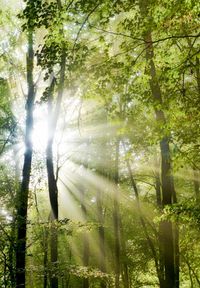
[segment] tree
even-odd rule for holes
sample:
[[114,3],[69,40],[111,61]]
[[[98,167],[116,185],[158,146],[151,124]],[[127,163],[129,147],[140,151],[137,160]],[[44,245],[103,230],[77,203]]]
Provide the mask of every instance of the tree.
[[[199,4],[191,0],[177,1],[108,1],[50,1],[41,0],[37,1],[26,1],[23,7],[3,3],[0,24],[0,92],[1,96],[0,107],[0,180],[1,184],[0,201],[0,232],[2,241],[0,247],[0,285],[7,287],[68,287],[122,287],[127,288],[148,286],[165,288],[172,287],[199,287],[199,282],[199,194],[199,27],[198,22]],[[23,135],[25,139],[25,156],[21,158],[22,142]],[[38,149],[39,140],[45,147]],[[26,111],[25,129],[22,123]],[[26,86],[29,93],[24,93]]]
[[32,27],[29,27],[28,34],[28,42],[27,65],[27,76],[28,92],[27,96],[26,109],[27,113],[26,120],[25,144],[26,150],[24,155],[23,176],[20,190],[17,196],[17,240],[16,253],[16,287],[25,287],[25,270],[26,266],[25,262],[26,252],[26,239],[27,229],[26,225],[27,219],[27,213],[28,199],[30,176],[31,172],[32,156],[33,151],[32,146],[31,134],[33,127],[33,108],[35,96],[35,91],[33,79],[33,59],[34,55],[33,48],[33,32]]

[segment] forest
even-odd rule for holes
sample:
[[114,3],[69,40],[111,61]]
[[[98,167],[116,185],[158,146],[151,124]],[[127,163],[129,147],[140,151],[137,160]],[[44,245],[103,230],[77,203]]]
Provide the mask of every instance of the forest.
[[194,0],[0,0],[0,242],[0,287],[5,288],[195,288],[200,287],[200,20],[200,2]]

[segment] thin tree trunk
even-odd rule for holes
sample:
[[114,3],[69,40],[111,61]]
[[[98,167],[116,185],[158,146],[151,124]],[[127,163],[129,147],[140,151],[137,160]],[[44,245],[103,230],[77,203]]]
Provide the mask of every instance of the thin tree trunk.
[[[176,277],[175,256],[176,255],[174,242],[175,242],[173,230],[172,222],[167,220],[160,223],[160,235],[161,245],[163,245],[163,256],[165,272],[165,287],[176,287]],[[161,165],[162,192],[162,204],[164,208],[167,205],[172,204],[172,199],[173,195],[172,193],[171,171],[169,145],[168,138],[164,137],[161,141],[160,144],[162,164]],[[162,112],[163,116],[164,118],[164,114]]]
[[25,287],[25,267],[26,245],[26,235],[27,229],[26,225],[27,219],[27,210],[28,202],[29,186],[31,169],[32,159],[32,152],[33,154],[31,135],[33,127],[33,108],[35,96],[33,77],[33,61],[34,57],[33,44],[33,33],[30,29],[28,32],[28,42],[27,65],[27,74],[28,92],[26,106],[26,120],[25,143],[25,149],[23,169],[23,174],[22,179],[21,188],[17,196],[17,232],[16,258],[16,287],[19,288]]
[[124,286],[124,288],[128,288],[130,287],[129,282],[129,275],[127,259],[126,248],[126,242],[125,240],[123,228],[121,219],[120,218],[120,223],[121,239],[121,252],[122,256],[121,265],[122,278]]
[[198,57],[196,57],[196,73],[197,85],[199,97],[200,97],[200,62]]
[[47,268],[48,262],[48,237],[49,239],[48,234],[49,234],[48,232],[48,228],[46,227],[44,227],[43,232],[43,242],[44,256],[43,260],[44,274],[43,284],[43,288],[47,288],[48,282],[47,283],[48,279],[48,274],[47,270],[48,266]]
[[193,170],[194,176],[194,188],[196,200],[197,204],[199,204],[200,196],[200,192],[199,177],[199,171],[195,170]]
[[55,131],[52,131],[53,122],[52,103],[52,97],[54,88],[55,80],[53,77],[50,87],[49,91],[48,104],[48,113],[49,125],[48,123],[49,129],[49,134],[46,152],[46,162],[48,181],[48,185],[50,202],[51,208],[50,219],[51,223],[50,236],[51,258],[51,265],[50,282],[51,288],[58,288],[57,266],[58,257],[57,244],[58,239],[57,238],[57,231],[55,221],[59,220],[58,219],[58,191],[56,179],[54,170],[53,155],[53,151],[52,151],[54,135]]
[[[66,63],[66,56],[64,44],[63,45],[60,67],[61,67],[60,74],[60,80],[58,86],[58,92],[54,114],[52,108],[52,98],[54,87],[55,82],[55,78],[53,77],[50,87],[48,103],[49,117],[49,134],[46,152],[46,163],[48,178],[48,183],[49,195],[51,207],[51,215],[52,219],[51,234],[51,261],[54,272],[51,275],[51,288],[58,288],[57,266],[58,258],[58,241],[57,230],[55,221],[59,220],[58,219],[58,193],[57,180],[56,174],[54,170],[53,153],[53,143],[59,115],[60,112],[64,88],[65,71]],[[62,7],[60,1],[57,1],[59,9],[60,11]],[[63,33],[62,29],[60,32]]]
[[119,201],[119,191],[118,187],[119,181],[119,140],[117,140],[116,145],[116,154],[115,163],[114,180],[116,185],[114,197],[114,208],[113,215],[114,227],[115,247],[115,288],[119,288],[120,268],[120,228]]
[[[105,273],[106,271],[105,251],[105,240],[104,221],[104,216],[102,204],[102,192],[103,191],[99,190],[97,192],[97,213],[99,225],[98,231],[99,237],[99,245],[100,249],[99,262],[99,269],[103,272]],[[104,280],[101,280],[100,286],[102,287],[100,288],[105,288],[106,286],[106,284]]]
[[161,188],[160,173],[158,172],[159,166],[158,160],[156,156],[155,161],[155,178],[156,194],[156,198],[157,206],[161,208],[162,206],[161,192]]
[[15,286],[15,275],[14,270],[15,272],[14,254],[15,250],[14,243],[15,239],[16,225],[16,221],[17,220],[13,219],[11,225],[11,231],[10,236],[11,240],[10,240],[8,253],[9,269],[9,274],[11,285],[10,283],[11,287],[12,288],[16,287]]
[[174,255],[175,259],[174,258],[175,264],[175,287],[178,288],[179,288],[179,281],[180,283],[179,274],[180,260],[179,241],[179,228],[177,224],[175,222],[174,227],[174,247],[175,251]]
[[58,288],[58,239],[56,223],[54,218],[52,214],[52,220],[50,232],[50,236],[51,258],[51,267],[50,282],[51,288]]
[[[140,221],[146,238],[154,260],[157,273],[160,286],[160,287],[164,287],[163,284],[164,282],[163,271],[161,268],[160,264],[158,260],[157,254],[153,243],[149,235],[146,225],[144,217],[143,217],[141,208],[139,196],[139,192],[135,181],[133,176],[132,171],[128,158],[127,157],[126,162],[128,171],[130,178],[131,184],[135,194],[136,201],[137,207],[139,214]],[[123,147],[126,154],[126,148],[124,143],[123,141]]]
[[[90,251],[88,233],[89,232],[85,231],[83,237],[83,265],[86,267],[88,267],[89,263],[89,259]],[[83,187],[81,193],[81,209],[83,214],[84,220],[85,221],[87,221],[87,210],[85,200],[85,187]],[[84,278],[83,281],[83,288],[88,288],[89,286],[89,280],[88,278]]]
[[[172,221],[162,221],[160,224],[160,238],[163,252],[164,274],[165,275],[164,288],[179,288],[179,253],[176,249],[178,248],[178,228],[176,227],[173,229]],[[150,77],[149,83],[152,95],[155,105],[155,111],[156,119],[157,123],[161,126],[166,125],[166,120],[165,115],[161,107],[162,105],[162,96],[156,73],[156,70],[154,62],[154,49],[152,41],[152,37],[150,27],[144,33],[144,37],[146,52],[146,57],[147,63],[146,72]],[[173,203],[173,201],[176,201],[176,196],[174,187],[173,176],[171,170],[171,164],[169,142],[169,135],[164,135],[160,141],[161,165],[161,176],[162,198],[162,206],[164,207]],[[139,4],[141,13],[144,18],[150,20],[150,15],[148,15],[148,1],[142,1],[140,0]],[[158,109],[157,106],[161,106]],[[174,229],[176,233],[174,235]]]
[[[165,272],[165,282],[164,287],[177,288],[179,287],[179,266],[178,256],[179,254],[174,250],[178,248],[177,238],[178,240],[178,229],[176,229],[176,236],[174,239],[173,226],[171,221],[162,221],[160,224],[160,238],[162,242],[163,250],[163,257]],[[152,41],[151,31],[149,30],[144,33],[144,37],[146,49],[146,53],[147,67],[146,72],[150,77],[150,86],[152,94],[153,99],[155,104],[155,112],[157,123],[162,126],[166,124],[166,119],[163,110],[156,108],[157,105],[162,105],[162,99],[161,90],[157,79],[156,70],[153,58],[154,58],[154,51]],[[172,173],[171,170],[171,164],[169,142],[169,136],[164,136],[160,141],[161,165],[161,176],[162,198],[162,206],[164,207],[173,203],[176,198]],[[145,17],[147,16],[147,3],[140,1],[140,7],[142,15]]]
[[124,288],[129,288],[130,287],[129,284],[129,276],[128,265],[124,260],[123,265],[123,276],[122,274],[123,278]]

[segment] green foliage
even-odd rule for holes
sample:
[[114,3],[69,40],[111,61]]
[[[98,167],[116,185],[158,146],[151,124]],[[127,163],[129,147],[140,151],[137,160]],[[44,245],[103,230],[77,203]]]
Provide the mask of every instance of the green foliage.
[[[58,151],[53,151],[59,180],[59,204],[63,211],[58,222],[54,223],[57,230],[59,242],[59,258],[57,268],[51,265],[50,249],[52,244],[50,239],[51,223],[48,218],[50,207],[48,201],[44,157],[35,151],[31,178],[28,209],[27,234],[27,287],[43,287],[44,276],[50,277],[54,272],[59,278],[59,285],[70,287],[83,287],[83,279],[89,279],[90,287],[100,288],[105,282],[110,288],[115,286],[116,257],[116,233],[113,220],[116,193],[119,192],[120,244],[120,287],[128,287],[125,281],[126,268],[128,272],[129,287],[158,287],[158,277],[155,265],[156,261],[160,264],[160,250],[159,223],[166,220],[179,224],[180,236],[181,274],[181,287],[198,287],[200,278],[199,261],[199,236],[200,208],[195,199],[194,186],[196,179],[196,190],[200,179],[191,177],[191,169],[199,170],[200,153],[199,146],[200,141],[199,64],[199,27],[198,23],[200,4],[192,0],[176,1],[166,0],[138,1],[92,1],[34,1],[26,0],[24,10],[19,12],[18,20],[8,10],[5,19],[1,18],[1,26],[10,27],[12,21],[20,24],[24,34],[31,30],[34,34],[35,65],[34,76],[34,87],[41,105],[46,105],[51,93],[53,110],[59,93],[62,67],[65,67],[63,78],[64,95],[59,116],[58,137],[54,143]],[[13,170],[17,169],[17,157],[14,164],[7,147],[19,158],[15,143],[21,142],[16,123],[21,127],[21,115],[13,109],[14,94],[23,107],[27,91],[21,97],[17,84],[24,90],[26,43],[19,31],[10,35],[6,50],[1,44],[0,113],[0,148],[2,159],[0,174],[1,189],[0,202],[11,217],[15,214],[15,196],[20,178],[14,174]],[[175,186],[179,202],[161,209],[156,203],[156,190],[162,189],[162,169],[159,143],[164,137],[168,137],[170,148],[170,160],[173,164]],[[4,217],[0,217],[0,231],[2,241],[0,247],[0,286],[11,287],[12,282],[9,267],[5,265],[6,261],[11,261],[9,257],[15,234],[11,227],[14,221],[7,223]],[[151,76],[147,72],[154,68],[154,80],[159,86],[161,99],[152,98]],[[102,268],[99,261],[102,252],[100,231],[104,231],[105,266],[108,270]],[[163,112],[166,121],[157,121],[153,115],[157,112]],[[152,46],[152,59],[147,59],[148,48]],[[84,256],[88,251],[89,263],[84,264]],[[145,35],[151,32],[152,40],[145,40]],[[55,87],[47,84],[53,76]],[[40,69],[44,82],[36,75]],[[86,252],[84,244],[87,237],[89,245]],[[37,105],[35,105],[34,121],[37,117]],[[119,141],[119,151],[116,153],[116,141]],[[135,181],[137,193],[131,180]],[[149,243],[153,244],[154,254]]]
[[171,206],[166,207],[164,211],[164,215],[162,215],[162,218],[165,219],[172,219],[178,222],[185,224],[195,225],[197,229],[198,227],[199,229],[200,217],[200,208],[199,206],[194,199],[187,199],[187,201],[181,202],[177,204],[174,204]]
[[54,3],[53,1],[49,3],[46,2],[41,0],[33,1],[27,1],[29,0],[23,2],[27,3],[26,4],[26,6],[22,13],[18,15],[20,19],[24,20],[24,25],[23,23],[22,28],[23,30],[39,28],[43,26],[46,28],[48,28],[50,24],[58,14],[59,9],[56,0]]
[[0,78],[0,95],[1,99],[0,108],[0,128],[1,138],[0,142],[1,148],[0,153],[2,153],[6,147],[15,142],[16,130],[17,126],[16,121],[11,109],[11,102],[10,91],[7,80]]

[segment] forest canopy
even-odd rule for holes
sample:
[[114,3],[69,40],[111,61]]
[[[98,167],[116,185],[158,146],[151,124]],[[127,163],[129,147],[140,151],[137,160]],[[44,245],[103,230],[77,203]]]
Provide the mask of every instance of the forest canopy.
[[18,0],[0,0],[0,188],[0,288],[151,288],[193,288],[200,287],[200,116],[200,2],[192,0],[102,0]]

